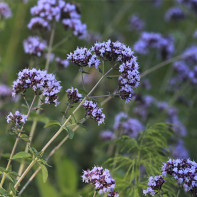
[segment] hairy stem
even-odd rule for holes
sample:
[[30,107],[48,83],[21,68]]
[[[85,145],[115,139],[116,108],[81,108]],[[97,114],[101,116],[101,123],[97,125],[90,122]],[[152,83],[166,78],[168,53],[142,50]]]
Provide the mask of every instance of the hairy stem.
[[[10,164],[11,164],[11,160],[16,150],[16,148],[20,139],[21,133],[21,132],[18,134],[18,137],[16,139],[12,150],[10,156],[8,163],[6,167],[6,171],[9,170]],[[28,118],[32,109],[34,103],[36,98],[36,95],[35,95],[30,106],[28,110],[27,117]],[[6,177],[6,173],[4,173],[0,184],[0,187],[2,187]],[[22,127],[21,126],[21,131],[24,129],[24,123]]]
[[[80,103],[72,113],[63,124],[60,128],[55,134],[46,144],[42,149],[41,152],[44,153],[45,151],[57,137],[64,129],[65,125],[69,122],[72,117],[79,109],[85,101],[87,98],[87,97],[91,95],[92,93],[103,79],[104,79],[105,76],[109,73],[115,68],[117,64],[116,64],[106,72],[105,75],[103,75],[95,85],[90,91],[87,95]],[[37,160],[37,158],[35,158],[27,168],[23,174],[21,176],[17,182],[14,187],[15,187],[15,190],[24,178],[28,172],[29,172],[36,162]]]

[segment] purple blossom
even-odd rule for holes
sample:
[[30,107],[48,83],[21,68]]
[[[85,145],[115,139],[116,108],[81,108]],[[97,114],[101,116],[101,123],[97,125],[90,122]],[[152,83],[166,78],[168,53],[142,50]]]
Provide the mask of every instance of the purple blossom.
[[12,89],[6,85],[2,84],[0,84],[0,98],[3,99],[7,99],[11,98],[12,94]]
[[76,19],[75,18],[71,19],[64,19],[63,18],[62,23],[67,31],[67,29],[71,29],[73,32],[73,34],[81,39],[82,39],[86,38],[87,34],[87,25],[82,23],[80,19]]
[[115,116],[114,125],[113,124],[113,129],[116,130],[120,128],[120,124],[124,121],[128,119],[128,115],[126,113],[122,112],[121,112]]
[[114,132],[113,132],[109,130],[105,130],[107,131],[102,131],[100,135],[100,138],[105,141],[108,141],[113,139],[114,137]]
[[0,3],[0,19],[3,18],[4,19],[5,18],[6,19],[11,17],[12,16],[12,12],[11,12],[10,8],[7,3],[1,2]]
[[25,92],[28,88],[32,88],[35,94],[38,95],[42,94],[45,98],[45,101],[43,102],[50,104],[50,103],[54,103],[56,106],[58,103],[58,98],[57,93],[59,93],[61,89],[60,82],[56,80],[54,75],[52,74],[47,74],[47,71],[45,70],[38,70],[34,68],[32,69],[25,69],[18,73],[18,78],[17,80],[13,82],[13,86],[12,95],[15,96],[16,94],[25,93]]
[[13,123],[17,126],[22,125],[20,124],[25,124],[25,123],[27,120],[27,115],[22,114],[18,111],[16,111],[15,114],[12,114],[11,111],[7,117],[7,123],[8,123],[12,122]]
[[140,38],[134,45],[134,49],[137,53],[142,54],[144,55],[149,53],[149,48],[152,48],[159,49],[159,54],[163,59],[167,59],[170,58],[174,51],[174,40],[169,36],[165,37],[163,36],[159,33],[147,32],[143,32],[140,37]]
[[98,106],[95,102],[91,101],[87,101],[87,100],[83,103],[83,107],[88,111],[86,112],[88,116],[91,116],[89,117],[93,119],[97,122],[98,122],[99,127],[100,125],[100,124],[104,123],[105,116],[106,115],[102,113],[102,109],[98,107]]
[[48,32],[51,28],[51,27],[48,21],[40,17],[35,17],[31,19],[28,25],[28,28],[31,30],[38,30],[36,29],[41,30],[39,29],[44,30],[48,30]]
[[143,194],[146,196],[147,194],[151,194],[149,195],[153,196],[157,193],[155,192],[159,192],[160,191],[162,186],[165,181],[161,175],[153,177],[151,177],[153,176],[149,177],[149,180],[148,185],[151,186],[146,189],[148,190],[143,190]]
[[141,19],[139,17],[137,14],[134,14],[130,17],[129,22],[129,23],[131,30],[135,31],[139,31],[143,30],[145,26],[145,22]]
[[190,70],[184,61],[178,61],[174,63],[173,66],[174,69],[177,75],[181,81],[185,81],[187,78],[188,80],[188,78],[190,71]]
[[66,59],[64,60],[58,57],[55,59],[60,69],[61,68],[67,68],[69,65],[69,61]]
[[94,66],[93,67],[97,68],[100,62],[100,60],[96,57],[97,56],[92,54],[91,50],[90,50],[86,48],[77,48],[74,52],[69,54],[67,59],[71,61],[73,63],[77,64],[79,66],[83,66],[81,67],[89,65],[89,67],[90,67]]
[[66,3],[62,9],[62,13],[61,17],[62,19],[66,18],[75,19],[80,19],[81,17],[79,9],[75,4],[67,3]]
[[182,20],[186,18],[186,16],[182,10],[183,9],[181,9],[178,7],[173,7],[171,8],[166,12],[165,17],[166,21],[170,21],[175,20],[173,21],[178,21]]
[[31,8],[31,14],[34,16],[38,16],[48,21],[50,21],[54,20],[59,21],[61,16],[61,11],[65,4],[66,3],[62,0],[38,0],[37,5]]
[[195,66],[189,73],[189,78],[192,84],[196,85],[197,83],[197,66]]
[[197,195],[197,163],[194,161],[189,160],[191,159],[170,159],[165,163],[163,164],[162,169],[162,175],[165,176],[169,175],[171,176],[176,180],[177,180],[179,184],[183,185],[185,191],[189,191],[193,193],[195,195]]
[[189,158],[189,154],[187,150],[184,145],[184,141],[180,139],[179,139],[177,143],[173,146],[170,147],[170,150],[174,158],[182,158],[184,159]]
[[67,89],[66,92],[68,99],[70,103],[76,103],[81,101],[82,95],[83,94],[80,94],[77,88],[73,88],[73,86],[71,89]]
[[194,38],[197,38],[197,30],[196,30],[193,35]]
[[83,182],[88,183],[95,186],[95,192],[96,190],[99,194],[108,193],[108,192],[111,194],[107,196],[110,196],[119,197],[118,193],[116,192],[114,192],[115,186],[116,184],[114,179],[112,179],[110,173],[108,169],[104,169],[101,167],[96,167],[96,166],[91,170],[83,171],[83,175],[82,176]]
[[195,45],[188,47],[183,53],[183,55],[182,53],[184,60],[187,62],[185,63],[192,64],[196,64],[197,62],[197,45]]
[[177,2],[185,5],[190,9],[197,13],[197,1],[195,0],[177,0]]
[[34,55],[40,57],[43,53],[46,48],[47,50],[47,46],[46,41],[42,41],[38,36],[31,36],[29,37],[23,42],[24,48],[25,53],[32,55]]
[[119,90],[120,96],[121,98],[126,100],[126,103],[130,101],[133,95],[133,89],[131,88],[135,88],[139,85],[140,77],[138,69],[139,67],[135,57],[129,61],[127,61],[119,66],[119,71],[121,74],[118,80],[119,80]]

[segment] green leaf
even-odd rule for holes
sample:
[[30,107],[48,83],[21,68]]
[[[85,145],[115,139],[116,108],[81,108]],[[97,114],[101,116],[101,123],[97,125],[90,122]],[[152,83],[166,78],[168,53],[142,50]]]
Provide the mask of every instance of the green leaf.
[[74,131],[65,126],[64,128],[67,132],[69,136],[69,139],[73,139],[74,135]]
[[1,195],[8,197],[6,196],[11,196],[8,194],[10,193],[5,190],[6,189],[0,188],[0,194],[3,194]]
[[21,134],[20,138],[24,141],[27,142],[29,142],[29,136],[25,134]]
[[44,184],[47,180],[48,176],[48,171],[45,165],[41,164],[39,164],[42,170],[42,175]]
[[53,120],[51,121],[46,124],[45,124],[44,128],[46,128],[50,126],[57,125],[61,126],[60,122],[55,120]]
[[16,195],[16,191],[13,184],[11,183],[9,185],[9,189],[14,193],[12,194]]
[[31,156],[31,154],[26,152],[20,152],[16,154],[12,157],[12,160],[19,159],[23,159],[32,157]]

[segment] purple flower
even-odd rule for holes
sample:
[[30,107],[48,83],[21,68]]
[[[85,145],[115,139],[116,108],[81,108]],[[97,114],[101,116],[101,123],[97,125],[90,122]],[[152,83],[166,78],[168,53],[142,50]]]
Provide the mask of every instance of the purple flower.
[[3,18],[5,18],[6,19],[11,17],[12,16],[12,12],[11,12],[10,8],[7,3],[1,2],[0,3],[0,19]]
[[135,31],[139,31],[143,30],[145,26],[145,22],[141,19],[139,17],[137,14],[134,14],[130,17],[129,22],[129,23],[131,30]]
[[83,94],[80,94],[77,88],[73,88],[73,87],[70,89],[66,90],[66,92],[68,99],[70,103],[76,103],[81,101],[82,95]]
[[114,132],[113,132],[109,130],[105,130],[107,131],[102,131],[100,135],[100,138],[105,141],[108,141],[113,139],[114,137]]
[[193,35],[194,38],[197,38],[197,30],[196,30]]
[[18,111],[16,111],[15,114],[12,114],[11,111],[7,117],[7,123],[8,123],[12,122],[13,123],[17,126],[22,125],[20,124],[25,124],[25,123],[27,120],[27,115],[22,114]]
[[170,150],[173,156],[173,157],[178,158],[185,158],[183,159],[189,158],[189,154],[187,150],[184,145],[184,141],[180,139],[179,139],[177,143],[178,144],[174,144],[176,145],[170,147]]
[[149,177],[149,180],[148,185],[151,186],[146,189],[148,190],[143,190],[143,194],[146,196],[149,192],[151,196],[153,196],[157,193],[155,192],[159,192],[159,190],[160,190],[162,186],[165,181],[161,175],[153,177],[151,177],[153,176]]
[[110,173],[108,169],[104,169],[101,167],[96,167],[96,166],[91,170],[83,171],[83,175],[82,176],[83,182],[88,183],[95,186],[95,192],[96,190],[99,194],[108,193],[108,192],[111,194],[107,196],[110,196],[119,197],[118,193],[116,192],[114,192],[115,186],[116,184],[114,179],[112,179]]
[[7,99],[11,98],[12,94],[12,89],[6,85],[2,84],[0,84],[0,98],[3,99]]
[[197,62],[197,45],[194,45],[189,47],[182,53],[184,54],[182,54],[185,61],[189,64],[196,64]]
[[51,28],[51,27],[48,21],[40,17],[35,17],[31,19],[28,25],[28,28],[31,30],[38,30],[36,29],[41,30],[39,29],[44,30],[48,30],[48,32]]
[[34,36],[31,36],[29,37],[24,41],[23,46],[24,44],[24,49],[25,53],[32,55],[34,55],[40,57],[43,53],[46,48],[47,50],[47,46],[46,41],[42,41],[38,36],[32,37]]
[[60,69],[61,68],[67,68],[69,65],[69,61],[66,59],[64,60],[58,57],[55,59]]
[[97,123],[98,122],[99,127],[100,125],[100,124],[104,123],[105,116],[106,115],[102,113],[102,109],[98,107],[98,106],[95,102],[91,101],[87,101],[87,100],[83,103],[83,107],[87,110],[87,115],[91,117],[90,118],[94,119]]
[[93,67],[97,68],[100,62],[100,61],[96,56],[92,54],[91,50],[89,50],[86,48],[77,48],[74,52],[69,54],[67,59],[71,61],[73,63],[77,64],[79,66],[83,66],[81,67],[89,65],[89,67],[93,66]]
[[50,104],[50,103],[54,103],[56,106],[58,103],[58,98],[57,93],[59,93],[61,89],[60,82],[56,80],[54,75],[52,74],[47,74],[47,71],[45,70],[38,70],[34,68],[32,69],[25,69],[18,73],[18,78],[17,80],[13,82],[13,86],[12,95],[14,96],[17,94],[24,93],[28,88],[32,88],[35,94],[38,95],[42,94],[45,98],[45,101],[43,102]]
[[133,89],[131,88],[135,88],[139,85],[140,77],[138,69],[139,67],[135,57],[129,61],[127,61],[124,63],[120,65],[119,70],[121,74],[118,80],[119,80],[119,89],[120,97],[125,100],[126,100],[126,103],[130,101],[133,95]]
[[38,16],[48,21],[50,21],[54,20],[59,21],[61,16],[61,11],[65,4],[66,3],[62,0],[38,0],[37,5],[31,8],[31,14],[34,16]]
[[190,9],[194,11],[195,12],[197,12],[197,1],[195,0],[177,0],[177,2],[185,5]]
[[179,21],[186,18],[186,16],[182,10],[178,7],[173,7],[171,8],[166,12],[165,17],[166,21],[170,21],[172,20]]
[[197,83],[197,66],[195,66],[189,73],[189,78],[192,84],[196,85]]
[[66,3],[62,9],[62,14],[61,18],[63,19],[65,18],[76,19],[80,19],[81,17],[79,9],[75,4],[67,3]]
[[165,176],[169,175],[173,177],[174,179],[178,181],[179,184],[183,185],[185,191],[189,191],[193,193],[195,195],[197,195],[197,163],[194,161],[189,160],[191,159],[170,159],[165,163],[163,164],[162,169],[162,174]]

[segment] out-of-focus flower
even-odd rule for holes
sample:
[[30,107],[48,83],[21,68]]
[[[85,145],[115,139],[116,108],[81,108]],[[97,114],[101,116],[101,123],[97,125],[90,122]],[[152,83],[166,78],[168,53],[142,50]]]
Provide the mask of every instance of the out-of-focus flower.
[[100,135],[100,138],[105,141],[112,140],[114,137],[114,132],[109,130],[105,130],[107,131],[102,131]]
[[69,65],[69,61],[66,59],[64,59],[64,60],[58,57],[55,59],[57,63],[59,68],[67,68]]
[[25,53],[32,55],[38,56],[39,57],[43,54],[45,49],[47,49],[47,46],[46,41],[43,41],[39,38],[41,37],[36,36],[32,37],[34,36],[31,36],[29,37],[24,41],[23,46],[24,44],[24,49]]
[[42,30],[48,30],[48,32],[51,28],[51,27],[48,21],[40,17],[35,17],[31,19],[28,25],[28,28],[32,30],[37,30],[35,29]]
[[166,21],[171,21],[175,20],[173,21],[178,21],[182,20],[186,18],[186,16],[182,10],[183,9],[181,9],[178,7],[173,7],[168,10],[167,11],[165,15],[165,16]]
[[145,26],[145,22],[141,19],[139,17],[137,14],[134,14],[130,17],[129,21],[130,29],[133,31],[139,31],[143,30]]
[[7,3],[3,2],[0,2],[0,20],[1,18],[5,19],[10,18],[12,16],[12,12],[11,12],[10,8]]

